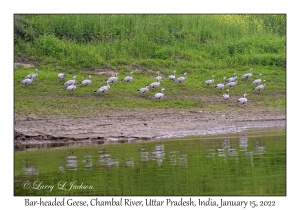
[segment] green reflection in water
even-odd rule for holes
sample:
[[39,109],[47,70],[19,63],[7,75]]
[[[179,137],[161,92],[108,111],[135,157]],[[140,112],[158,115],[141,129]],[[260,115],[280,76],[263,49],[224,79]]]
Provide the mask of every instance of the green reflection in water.
[[241,137],[205,139],[198,137],[182,140],[165,140],[137,143],[98,145],[69,148],[68,147],[34,151],[19,152],[15,154],[15,160],[14,195],[20,195],[101,195],[117,196],[122,195],[138,196],[157,195],[187,195],[191,196],[210,195],[286,195],[286,135],[281,135],[271,136]]

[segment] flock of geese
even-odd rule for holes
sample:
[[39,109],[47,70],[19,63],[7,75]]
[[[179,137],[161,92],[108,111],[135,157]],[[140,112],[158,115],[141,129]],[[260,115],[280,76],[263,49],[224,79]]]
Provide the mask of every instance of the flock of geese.
[[[226,87],[235,87],[237,84],[237,77],[235,72],[228,80],[225,76],[222,83],[215,85],[216,89],[222,90]],[[158,70],[157,72],[156,81],[152,83],[147,85],[144,87],[137,90],[138,93],[146,94],[149,90],[149,88],[155,88],[155,89],[159,87],[163,79]],[[106,85],[101,87],[93,92],[99,93],[103,93],[106,97],[106,93],[110,90],[110,85],[118,81],[118,74],[116,71],[115,76],[111,77],[106,80]],[[36,69],[36,73],[32,73],[24,77],[25,78],[19,83],[25,85],[30,85],[38,76],[38,69]],[[266,84],[264,79],[262,85],[259,84],[263,81],[261,80],[262,74],[259,74],[259,78],[254,80],[251,84],[258,85],[252,89],[260,92],[265,89]],[[74,91],[76,88],[76,76],[73,76],[73,79],[66,81],[61,85],[68,86],[64,89],[67,91]],[[172,75],[168,76],[168,79],[172,81],[177,82],[181,84],[186,81],[187,77],[185,72],[182,77],[176,78],[175,73],[176,75],[176,69]],[[243,106],[247,103],[247,97],[246,99],[247,94],[245,93],[242,98],[238,99],[237,103]],[[164,88],[162,88],[160,92],[155,94],[152,98],[157,99],[162,99],[164,96]],[[80,85],[86,86],[92,83],[90,74],[87,79],[80,82]],[[131,82],[133,79],[133,72],[131,71],[129,76],[126,77],[121,80],[123,82]],[[250,72],[239,77],[241,78],[248,79],[252,77],[253,73],[252,72],[252,68],[250,68]],[[205,81],[203,84],[208,86],[214,84],[214,76],[212,76],[211,79]],[[228,100],[230,96],[229,95],[229,89],[227,89],[225,94],[221,97],[225,100]],[[62,81],[67,75],[63,73],[59,73],[58,78]]]
[[[226,80],[226,77],[223,78],[223,82],[217,85],[214,87],[220,90],[221,90],[226,87],[235,87],[237,84],[237,77],[235,72],[231,77]],[[260,92],[265,89],[266,85],[265,80],[263,80],[263,84],[262,85],[258,85],[262,82],[261,76],[262,78],[262,74],[259,74],[259,78],[253,81],[252,84],[257,86],[252,89]],[[247,103],[247,97],[246,99],[247,94],[245,93],[241,99],[240,97],[237,101],[238,104],[241,104],[241,106],[245,106],[243,105]],[[248,79],[252,77],[253,74],[252,71],[254,69],[250,68],[250,72],[239,77],[241,78]],[[213,75],[211,79],[204,82],[203,84],[208,85],[210,85],[214,83],[214,77]],[[229,89],[227,89],[225,94],[221,97],[225,100],[228,100],[229,98]]]

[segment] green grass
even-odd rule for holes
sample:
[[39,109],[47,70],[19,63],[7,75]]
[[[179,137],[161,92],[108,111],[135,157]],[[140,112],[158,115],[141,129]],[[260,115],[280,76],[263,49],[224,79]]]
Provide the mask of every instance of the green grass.
[[[285,110],[286,94],[286,71],[285,62],[286,58],[285,15],[273,15],[268,15],[15,15],[14,57],[16,61],[30,61],[36,65],[30,68],[19,66],[15,67],[14,74],[14,100],[16,118],[31,114],[39,116],[50,115],[66,115],[75,117],[84,115],[91,116],[108,111],[118,110],[124,108],[179,108],[184,109],[207,108],[213,110],[228,110],[228,104],[224,105],[220,98],[224,92],[220,93],[212,87],[206,87],[201,83],[215,75],[215,84],[222,82],[223,76],[230,77],[235,71],[238,77],[253,68],[253,79],[246,81],[240,79],[237,87],[230,90],[231,104],[235,106],[235,100],[247,92],[249,100],[249,108],[267,107]],[[135,71],[133,83],[125,84],[119,81],[112,85],[107,97],[93,93],[96,89],[104,85],[109,74],[98,74],[99,72],[118,71],[120,79],[128,75],[131,70]],[[138,94],[136,90],[154,81],[158,69],[165,78],[161,86],[165,88],[165,97],[160,101],[155,101],[150,97],[159,90],[151,90],[149,94],[145,96]],[[67,79],[71,79],[73,75],[77,75],[77,82],[86,79],[88,75],[92,75],[92,85],[85,87],[77,86],[76,92],[66,92],[57,77],[58,72],[63,72],[67,74]],[[251,81],[257,78],[261,72],[266,81],[267,87],[261,94],[252,91]],[[35,71],[35,67],[39,69],[39,76],[32,86],[21,86],[17,83],[26,75]],[[167,80],[167,76],[172,74],[177,69],[176,76],[182,76],[184,72],[188,73],[187,80],[182,86]]]
[[[261,70],[267,82],[267,88],[260,94],[252,90],[253,86],[250,81],[240,79],[237,87],[230,89],[231,100],[227,103],[223,103],[221,97],[224,91],[220,92],[212,86],[208,86],[201,84],[205,79],[202,73],[189,73],[187,76],[187,81],[180,85],[165,78],[158,90],[152,89],[145,95],[135,92],[140,88],[154,81],[155,81],[155,74],[151,77],[138,71],[133,74],[134,80],[130,83],[124,83],[120,81],[114,84],[111,84],[111,88],[106,97],[102,94],[96,93],[94,91],[105,84],[105,75],[98,75],[91,72],[83,72],[79,71],[66,77],[70,80],[74,74],[79,81],[86,79],[88,75],[92,75],[92,83],[88,86],[83,86],[77,85],[77,89],[73,92],[68,92],[57,77],[57,72],[47,71],[40,67],[38,79],[34,80],[34,84],[26,86],[17,84],[23,76],[31,72],[24,68],[15,71],[15,98],[15,111],[16,117],[25,116],[29,114],[40,116],[54,115],[55,116],[63,115],[76,117],[83,116],[94,116],[104,112],[117,110],[123,108],[179,108],[183,109],[202,108],[208,108],[212,110],[227,109],[229,105],[236,106],[235,99],[242,97],[244,92],[248,93],[249,107],[273,107],[281,109],[285,109],[285,81],[285,76],[284,72],[274,76],[267,71]],[[160,91],[161,87],[165,88],[165,96],[162,100],[158,101],[151,98],[156,92]],[[220,82],[223,75],[227,74],[228,70],[220,70],[215,72],[216,82]],[[119,76],[119,80],[127,75],[121,72]],[[211,71],[206,74],[206,78],[210,78]],[[279,78],[283,78],[281,82]]]

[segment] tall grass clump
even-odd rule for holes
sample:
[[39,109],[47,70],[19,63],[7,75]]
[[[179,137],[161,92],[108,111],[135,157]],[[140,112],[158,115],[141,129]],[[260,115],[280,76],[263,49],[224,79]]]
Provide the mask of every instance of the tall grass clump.
[[[239,59],[231,60],[227,58],[237,54],[245,54],[250,55],[254,53],[275,53],[280,54],[280,59],[284,60],[285,47],[281,47],[285,42],[285,15],[142,15],[135,15],[26,15],[18,16],[29,22],[37,36],[33,40],[33,51],[25,53],[33,57],[38,53],[41,57],[50,56],[57,58],[71,60],[74,56],[79,57],[79,63],[70,63],[74,66],[83,64],[86,66],[85,57],[91,57],[90,67],[107,63],[122,61],[129,64],[133,58],[137,61],[144,60],[169,60],[174,63],[187,61],[192,62],[201,62],[203,67],[210,67],[209,62],[218,59],[223,59],[219,65],[243,65],[248,60],[243,60],[241,64]],[[275,41],[270,45],[270,36]],[[85,47],[89,48],[81,51],[77,49]],[[95,54],[100,58],[95,60]],[[18,39],[16,36],[16,44]]]

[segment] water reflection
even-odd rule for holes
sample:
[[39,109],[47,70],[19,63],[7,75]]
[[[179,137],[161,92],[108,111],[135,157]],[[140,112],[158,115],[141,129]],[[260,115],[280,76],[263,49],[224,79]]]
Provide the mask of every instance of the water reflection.
[[246,137],[240,137],[239,140],[239,146],[241,149],[241,151],[246,151],[248,146],[248,138]]
[[248,145],[248,139],[245,135],[244,137],[240,137],[239,139],[239,143],[240,151],[245,153],[244,154],[245,157],[250,159],[250,164],[253,168],[254,166],[253,155],[253,151],[247,151]]
[[263,145],[261,140],[257,140],[255,143],[255,147],[254,150],[255,154],[263,155],[266,154],[266,146],[263,146]]
[[15,195],[65,195],[62,191],[51,192],[30,190],[30,193],[22,188],[22,183],[27,180],[31,181],[42,180],[45,184],[55,183],[59,180],[93,185],[95,189],[88,191],[79,190],[68,193],[74,195],[175,195],[256,195],[285,194],[285,178],[286,166],[285,135],[278,138],[248,137],[242,134],[240,138],[202,139],[163,141],[132,144],[99,145],[95,147],[63,148],[59,152],[52,150],[45,152],[35,151],[15,153]]
[[99,162],[104,166],[110,167],[114,167],[118,168],[119,166],[119,162],[117,158],[113,158],[111,157],[112,155],[105,150],[100,150],[99,149],[98,154],[100,154],[99,158]]
[[132,158],[125,158],[125,165],[130,167],[134,167],[134,159]]
[[158,164],[158,165],[162,165],[161,164],[163,161],[165,154],[164,149],[164,145],[159,145],[155,146],[153,151],[152,154],[152,160],[156,160]]
[[[218,152],[218,156],[226,158],[224,157],[234,157],[238,156],[238,153],[236,148],[231,148],[230,139],[227,138],[222,140],[222,148],[218,148],[217,150]],[[233,158],[236,159],[237,161],[237,158]]]
[[[248,138],[245,136],[238,138],[239,145],[239,149],[233,147],[230,142],[230,139],[228,138],[222,140],[222,146],[216,150],[214,149],[207,149],[206,152],[206,157],[208,158],[215,159],[216,154],[219,157],[224,157],[224,161],[228,157],[234,157],[234,160],[238,160],[238,158],[245,157],[250,159],[250,164],[253,168],[254,166],[254,160],[253,162],[254,155],[260,155],[261,158],[263,156],[262,155],[266,154],[266,146],[263,145],[262,141],[258,140],[255,141],[255,146],[252,150],[248,148]],[[241,152],[241,154],[238,153]]]
[[35,163],[34,159],[30,158],[27,158],[23,160],[23,165],[22,170],[25,175],[37,175],[39,174],[39,170],[35,165],[34,167]]
[[146,162],[150,160],[150,152],[145,152],[143,151],[140,153],[141,159],[142,162]]
[[[127,167],[135,167],[135,165],[144,162],[155,161],[159,167],[165,162],[171,166],[175,166],[179,165],[188,167],[189,155],[179,150],[170,150],[166,153],[165,144],[158,144],[160,145],[155,145],[148,152],[146,148],[139,148],[139,160],[132,154],[113,154],[103,147],[97,151],[97,158],[100,165],[108,169],[111,168],[115,168],[119,169],[121,164],[123,164]],[[254,158],[260,158],[266,154],[266,147],[261,140],[258,139],[254,141],[254,147],[251,149],[248,144],[248,140],[247,136],[238,137],[238,142],[233,139],[227,138],[220,140],[220,147],[215,149],[211,148],[206,148],[206,158],[214,160],[218,157],[222,157],[224,161],[229,160],[237,160],[243,157],[250,160],[250,165],[254,168]],[[88,153],[83,155],[79,158],[73,153],[71,153],[62,158],[59,170],[63,172],[67,170],[78,170],[79,162],[84,170],[94,170],[93,155]],[[25,175],[39,175],[39,169],[34,165],[32,160],[27,160],[24,162],[23,171]]]
[[77,170],[77,156],[71,155],[70,156],[66,156],[62,163],[62,164],[59,168],[60,171],[71,170]]
[[18,141],[16,139],[15,144],[15,152],[22,151],[31,151],[45,149],[50,149],[58,147],[67,147],[65,146],[73,147],[86,146],[84,145],[96,144],[94,145],[104,144],[104,141],[102,140],[97,140],[89,141],[91,140],[81,141],[42,141],[42,142],[38,140]]
[[188,161],[187,154],[180,154],[178,160],[178,165],[183,165],[188,166]]
[[82,162],[84,163],[84,169],[87,170],[92,170],[93,164],[92,159],[92,155],[84,155],[83,158]]
[[39,171],[36,167],[32,166],[24,166],[23,169],[24,174],[29,175],[38,175],[39,173]]
[[169,154],[169,159],[170,165],[177,165],[177,159],[179,152],[180,151],[170,151]]

